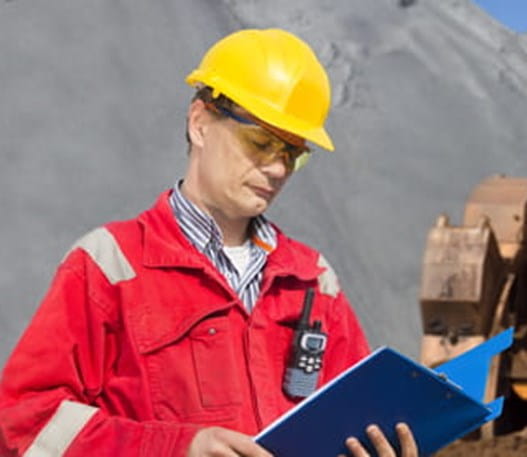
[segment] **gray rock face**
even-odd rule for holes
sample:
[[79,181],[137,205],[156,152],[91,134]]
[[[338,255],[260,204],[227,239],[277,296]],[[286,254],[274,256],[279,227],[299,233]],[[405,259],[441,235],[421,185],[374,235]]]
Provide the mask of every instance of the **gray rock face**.
[[426,234],[439,212],[446,211],[458,222],[469,190],[488,174],[527,175],[525,120],[527,116],[527,39],[506,30],[466,0],[422,0],[402,9],[397,0],[288,0],[160,1],[90,2],[15,0],[0,3],[0,232],[2,237],[0,284],[0,362],[1,366],[36,308],[64,252],[81,234],[108,220],[131,217],[151,204],[159,192],[182,175],[185,165],[185,111],[192,92],[182,81],[208,46],[222,36],[241,27],[284,27],[310,42],[328,69],[333,85],[333,109],[328,126],[337,147],[336,153],[317,152],[308,167],[294,176],[270,215],[285,231],[322,250],[340,276],[340,280],[364,324],[373,346],[388,344],[416,357],[421,333],[418,300],[421,262]]

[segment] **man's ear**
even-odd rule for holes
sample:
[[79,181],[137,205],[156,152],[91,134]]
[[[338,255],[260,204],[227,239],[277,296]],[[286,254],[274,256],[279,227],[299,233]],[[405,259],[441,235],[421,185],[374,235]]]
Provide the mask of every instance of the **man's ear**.
[[189,106],[187,114],[187,131],[191,144],[198,147],[203,147],[204,141],[203,137],[204,127],[209,117],[207,110],[203,101],[199,99],[192,102]]

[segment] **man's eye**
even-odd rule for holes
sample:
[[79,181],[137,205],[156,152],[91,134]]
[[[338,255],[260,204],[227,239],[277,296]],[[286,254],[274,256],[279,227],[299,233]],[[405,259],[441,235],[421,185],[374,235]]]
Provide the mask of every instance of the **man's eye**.
[[303,149],[288,143],[285,143],[283,150],[288,153],[292,155],[295,159],[297,158],[304,153]]
[[268,141],[261,141],[251,140],[251,144],[257,148],[260,149],[264,150],[268,148],[270,148],[269,147],[271,143]]
[[290,153],[295,153],[295,154],[299,152],[299,148],[289,143],[284,143],[284,145],[283,150]]

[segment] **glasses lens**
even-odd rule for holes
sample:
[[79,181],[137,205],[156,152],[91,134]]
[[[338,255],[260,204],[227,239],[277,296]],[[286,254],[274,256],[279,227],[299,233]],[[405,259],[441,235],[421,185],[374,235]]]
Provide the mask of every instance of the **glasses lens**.
[[312,154],[308,151],[304,151],[295,161],[294,166],[294,170],[295,172],[299,170],[305,166],[308,162]]
[[[266,165],[273,162],[279,158],[282,159],[289,173],[296,170],[305,164],[308,155],[304,147],[297,147],[283,141],[261,127],[252,125],[243,125],[239,124],[236,129],[237,138],[248,155],[260,165]],[[302,159],[299,163],[300,157]]]

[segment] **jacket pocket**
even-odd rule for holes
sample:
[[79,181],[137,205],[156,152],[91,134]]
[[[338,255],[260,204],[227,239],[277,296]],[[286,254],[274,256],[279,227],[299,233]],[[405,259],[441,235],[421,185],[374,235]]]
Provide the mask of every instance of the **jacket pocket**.
[[144,316],[141,324],[135,326],[140,352],[148,380],[148,385],[156,418],[164,420],[182,420],[203,423],[228,421],[236,417],[238,405],[242,404],[239,380],[239,372],[244,362],[235,356],[235,343],[236,339],[232,331],[227,311],[223,316],[193,316],[181,325],[167,326],[166,320],[162,323],[144,317],[155,315],[147,312]]
[[191,347],[195,373],[203,407],[210,408],[241,403],[241,395],[239,387],[239,374],[235,367],[243,364],[243,360],[236,360],[233,344],[233,335],[229,328],[229,323],[227,317],[215,317],[200,322],[190,333]]

